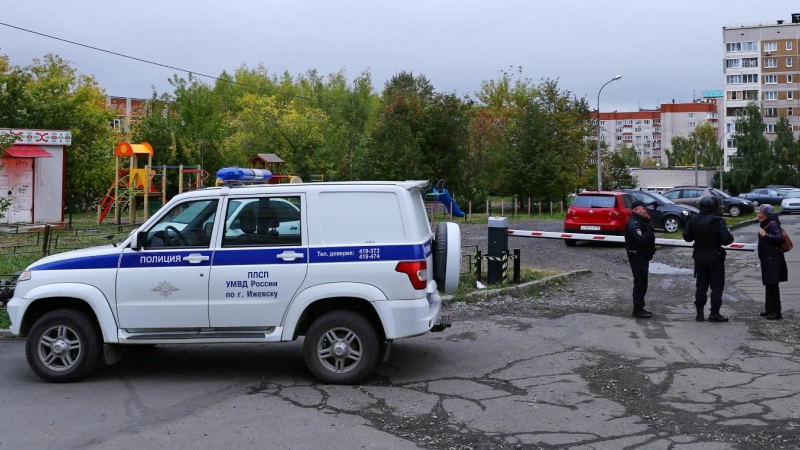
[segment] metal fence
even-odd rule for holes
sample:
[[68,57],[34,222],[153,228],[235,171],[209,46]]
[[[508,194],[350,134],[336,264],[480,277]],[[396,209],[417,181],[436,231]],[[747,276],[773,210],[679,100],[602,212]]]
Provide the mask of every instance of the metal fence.
[[11,255],[37,254],[43,256],[94,246],[108,244],[123,240],[132,231],[137,228],[139,224],[125,225],[99,225],[89,228],[85,228],[68,230],[55,228],[49,225],[45,225],[35,231],[29,231],[19,228],[3,233],[0,243],[0,256]]

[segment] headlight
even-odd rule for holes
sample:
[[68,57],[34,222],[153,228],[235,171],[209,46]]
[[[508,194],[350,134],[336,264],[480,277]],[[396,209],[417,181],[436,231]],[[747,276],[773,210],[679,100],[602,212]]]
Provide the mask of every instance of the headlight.
[[687,216],[690,215],[690,212],[686,210],[684,210],[680,212],[682,213],[682,214]]
[[30,270],[26,270],[22,272],[16,280],[17,283],[29,280],[31,277],[31,272]]

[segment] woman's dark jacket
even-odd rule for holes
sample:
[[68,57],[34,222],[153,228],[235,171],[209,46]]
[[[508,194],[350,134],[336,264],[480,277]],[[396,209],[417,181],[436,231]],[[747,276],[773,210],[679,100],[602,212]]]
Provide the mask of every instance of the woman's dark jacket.
[[760,223],[760,227],[766,231],[764,237],[759,234],[758,241],[758,255],[761,263],[762,283],[765,285],[773,285],[783,282],[788,281],[788,270],[784,255],[776,249],[783,241],[783,236],[781,231],[780,222],[777,214],[772,214]]

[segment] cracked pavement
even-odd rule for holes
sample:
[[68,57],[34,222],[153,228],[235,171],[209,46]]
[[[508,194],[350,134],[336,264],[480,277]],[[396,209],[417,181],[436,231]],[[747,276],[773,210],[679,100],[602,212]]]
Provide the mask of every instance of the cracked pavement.
[[[694,322],[693,279],[686,269],[651,275],[647,303],[655,317],[647,321],[630,318],[630,271],[620,246],[590,243],[568,248],[561,241],[528,239],[509,242],[512,248],[522,248],[523,265],[570,270],[587,267],[592,273],[518,297],[498,296],[471,303],[448,304],[455,325],[447,331],[395,342],[390,359],[366,382],[358,386],[329,386],[316,383],[303,366],[300,342],[278,345],[163,346],[130,354],[126,360],[81,383],[61,385],[41,383],[26,366],[22,341],[0,341],[0,395],[6,400],[0,414],[0,448],[284,448],[288,449],[415,448],[468,449],[498,448],[637,449],[800,449],[800,331],[797,310],[800,305],[800,252],[787,253],[791,282],[781,284],[785,320],[769,323],[758,316],[764,298],[755,254],[729,252],[723,312],[732,322],[720,324]],[[654,261],[675,269],[691,268],[691,249],[661,248]],[[463,226],[464,242],[485,246],[486,226]],[[756,224],[734,230],[737,242],[755,242]],[[782,218],[789,234],[800,235],[800,218]],[[560,222],[513,225],[517,229],[559,228]]]

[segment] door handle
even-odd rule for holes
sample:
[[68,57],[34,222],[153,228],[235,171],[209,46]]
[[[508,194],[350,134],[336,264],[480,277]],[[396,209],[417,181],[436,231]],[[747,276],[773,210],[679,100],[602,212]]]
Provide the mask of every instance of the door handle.
[[296,259],[303,258],[304,254],[303,253],[299,253],[292,251],[284,251],[284,252],[278,255],[277,254],[277,258],[287,261],[292,261]]
[[201,254],[195,253],[191,254],[182,258],[182,260],[193,264],[197,264],[204,261],[208,261],[210,256],[206,256]]

